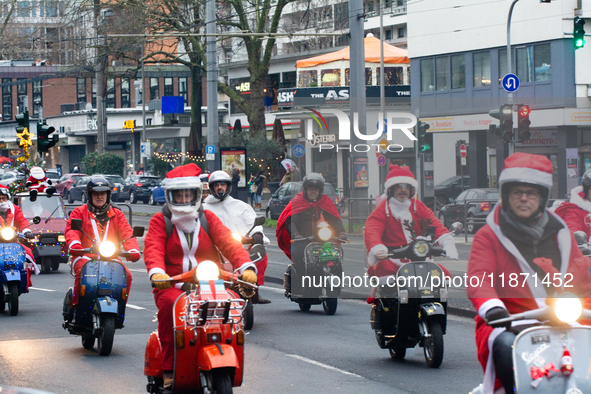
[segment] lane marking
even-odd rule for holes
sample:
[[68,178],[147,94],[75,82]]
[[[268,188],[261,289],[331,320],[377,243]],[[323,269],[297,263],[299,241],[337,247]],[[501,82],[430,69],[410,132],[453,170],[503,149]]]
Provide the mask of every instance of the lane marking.
[[142,272],[147,274],[147,273],[146,269],[133,269],[128,267],[129,272],[130,271],[137,272]]
[[147,310],[147,308],[142,307],[131,304],[127,303],[129,304],[126,304],[126,307],[138,310]]
[[341,369],[325,364],[316,361],[302,356],[290,354],[287,354],[286,356],[294,358],[326,369],[334,371],[339,372],[346,375],[364,379],[362,376]]
[[33,287],[31,286],[28,288],[31,290],[35,290],[49,292],[54,292],[57,290],[46,289]]

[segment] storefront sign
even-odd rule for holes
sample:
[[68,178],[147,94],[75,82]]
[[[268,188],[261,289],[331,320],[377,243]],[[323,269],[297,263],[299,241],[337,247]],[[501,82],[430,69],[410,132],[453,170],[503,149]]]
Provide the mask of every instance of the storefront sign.
[[[346,87],[323,87],[299,88],[279,89],[277,97],[278,105],[285,107],[295,105],[313,105],[346,104],[350,103],[350,89],[347,85]],[[385,98],[400,98],[410,100],[410,85],[397,85],[395,86],[385,86]],[[366,99],[380,98],[380,86],[366,86]]]
[[557,146],[557,131],[553,130],[531,130],[531,136],[529,140],[524,142],[516,142],[514,146],[521,147],[527,147],[529,146],[534,147],[553,146]]
[[309,142],[312,146],[316,146],[317,144],[332,143],[336,142],[337,141],[336,136],[335,134],[331,134],[323,135],[312,134],[312,138]]
[[355,157],[354,160],[354,186],[356,188],[369,188],[369,180],[367,168],[368,166],[368,157]]
[[67,137],[67,145],[86,145],[86,137],[74,137],[71,136]]

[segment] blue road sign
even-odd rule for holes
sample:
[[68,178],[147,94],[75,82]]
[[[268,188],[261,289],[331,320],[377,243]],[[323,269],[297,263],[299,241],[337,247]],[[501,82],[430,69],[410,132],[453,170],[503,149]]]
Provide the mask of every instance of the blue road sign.
[[[385,134],[387,133],[387,119],[384,118],[383,121],[383,128],[382,133]],[[379,130],[380,124],[379,120],[376,124],[376,130]]]
[[503,88],[508,92],[512,92],[516,91],[519,87],[520,81],[519,83],[519,78],[514,74],[509,74],[505,75],[502,81]]
[[207,145],[206,148],[206,154],[214,154],[215,152],[215,146],[213,145]]
[[305,150],[304,146],[300,144],[296,144],[293,148],[293,153],[295,157],[300,157],[304,156],[305,152]]
[[386,158],[382,155],[378,157],[378,163],[380,166],[384,166],[386,163]]

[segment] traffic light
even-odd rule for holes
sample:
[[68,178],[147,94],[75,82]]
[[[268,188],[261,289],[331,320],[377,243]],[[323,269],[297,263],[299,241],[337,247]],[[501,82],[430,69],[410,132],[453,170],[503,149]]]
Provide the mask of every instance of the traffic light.
[[529,130],[531,122],[530,123],[529,117],[531,110],[528,105],[519,104],[517,105],[518,125],[518,138],[520,142],[524,142],[530,140],[531,134]]
[[418,129],[418,148],[419,152],[426,153],[431,153],[433,150],[433,133],[428,133],[427,130],[431,127],[428,123],[420,121],[417,123]]
[[583,48],[585,44],[585,38],[584,40],[585,32],[584,27],[585,21],[579,17],[575,17],[574,20],[573,37],[574,35],[574,44],[575,50],[581,48]]
[[28,110],[26,110],[22,113],[16,115],[15,118],[17,122],[17,126],[16,128],[17,134],[23,132],[25,128],[29,131],[29,115]]
[[505,142],[511,142],[513,139],[513,123],[512,104],[506,104],[501,106],[498,110],[496,109],[489,111],[489,115],[494,118],[499,119],[500,123],[500,128],[499,133],[502,137]]
[[55,128],[52,126],[48,126],[45,121],[37,123],[37,132],[38,152],[40,153],[44,152],[48,152],[49,148],[55,146],[59,140],[59,136],[55,135],[50,138],[50,134],[54,132]]

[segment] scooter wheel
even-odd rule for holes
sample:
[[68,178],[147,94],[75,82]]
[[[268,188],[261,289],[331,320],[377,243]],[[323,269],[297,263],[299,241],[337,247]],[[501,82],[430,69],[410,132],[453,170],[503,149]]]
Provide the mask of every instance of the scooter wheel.
[[389,348],[390,355],[393,359],[398,360],[402,360],[405,358],[406,352],[406,348],[403,346],[397,344],[393,346],[395,347]]
[[424,352],[425,358],[427,365],[431,368],[438,368],[441,364],[443,359],[444,349],[443,334],[441,326],[438,321],[429,321],[428,327],[431,337],[425,342],[424,347]]
[[243,316],[244,322],[244,329],[247,330],[251,330],[254,324],[254,311],[253,306],[252,299],[248,299],[244,308]]
[[338,299],[336,298],[328,298],[324,300],[323,300],[322,304],[326,315],[334,315],[336,312],[338,303]]
[[95,337],[91,336],[93,335],[85,336],[83,334],[82,339],[82,344],[84,348],[88,350],[92,350],[94,346],[95,342]]
[[311,308],[311,304],[307,302],[303,301],[299,301],[298,304],[301,311],[306,312],[310,310]]

